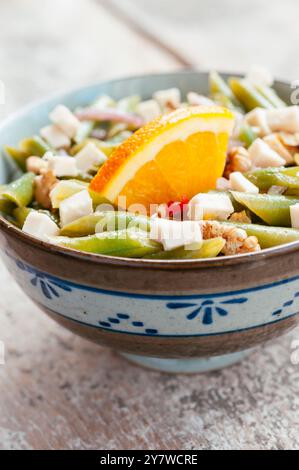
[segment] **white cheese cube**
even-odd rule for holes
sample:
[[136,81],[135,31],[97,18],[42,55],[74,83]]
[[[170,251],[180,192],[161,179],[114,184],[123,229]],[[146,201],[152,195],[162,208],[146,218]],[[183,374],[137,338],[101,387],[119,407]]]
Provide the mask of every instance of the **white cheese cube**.
[[264,136],[270,134],[271,130],[268,124],[267,115],[267,111],[264,109],[260,108],[256,108],[251,111],[245,115],[245,122],[251,126],[254,127],[258,128],[260,136]]
[[53,208],[59,208],[61,202],[65,199],[81,191],[86,188],[86,184],[84,182],[72,180],[61,180],[54,186],[50,193],[50,197],[51,203]]
[[68,136],[63,132],[61,130],[58,126],[54,125],[44,126],[40,131],[40,135],[55,149],[59,149],[62,148],[69,147],[71,142]]
[[285,163],[289,164],[293,163],[294,160],[292,154],[288,151],[287,147],[283,144],[278,136],[280,134],[276,134],[274,133],[267,136],[263,139],[277,154],[285,160]]
[[179,89],[177,88],[173,88],[165,90],[160,90],[154,93],[153,96],[154,100],[156,100],[160,107],[163,111],[168,109],[169,108],[173,108],[175,109],[179,107],[181,102],[181,94]]
[[216,183],[216,190],[219,191],[227,191],[231,189],[230,182],[224,177],[219,177],[221,178],[217,178]]
[[70,138],[74,138],[76,135],[80,126],[80,122],[76,116],[64,105],[57,105],[54,109],[49,115],[51,121],[59,127],[63,133],[67,135]]
[[66,156],[58,156],[48,155],[48,153],[47,153],[45,158],[48,162],[48,168],[53,171],[54,175],[58,177],[69,176],[77,176],[78,174],[78,169],[76,165],[76,161],[74,157]]
[[232,172],[229,178],[231,189],[237,191],[255,194],[259,194],[259,188],[251,182],[240,172]]
[[201,95],[195,92],[189,92],[187,95],[187,99],[188,103],[192,106],[208,105],[210,105],[208,106],[216,104],[210,99],[203,95]]
[[77,153],[74,158],[75,158],[77,168],[84,173],[88,172],[91,169],[95,166],[98,166],[104,163],[107,159],[106,155],[99,149],[98,149],[94,143],[90,142],[82,148],[82,150]]
[[281,131],[293,134],[294,133],[299,132],[299,106],[292,106],[288,107],[275,109],[270,109],[266,111],[267,115],[267,121],[270,128],[273,132],[277,131]]
[[151,121],[160,115],[161,115],[161,110],[159,105],[156,101],[152,99],[152,100],[143,101],[139,103],[138,104],[136,108],[136,113],[141,116],[146,123]]
[[[194,220],[207,219],[222,220],[226,220],[234,211],[232,203],[228,195],[224,194],[203,193],[199,193],[190,200],[189,205],[188,215],[189,219]],[[203,217],[201,217],[201,212],[202,210]]]
[[265,168],[270,167],[279,167],[285,165],[285,160],[266,143],[262,139],[258,138],[251,145],[248,150],[249,156],[252,162],[255,167]]
[[299,203],[296,204],[292,205],[291,204],[290,208],[291,226],[294,228],[299,229]]
[[150,239],[160,242],[163,246],[164,250],[167,251],[184,246],[188,249],[200,248],[202,241],[202,235],[200,226],[197,222],[189,221],[177,221],[158,218],[151,219]]
[[26,218],[22,230],[31,235],[33,235],[46,241],[48,236],[55,236],[59,234],[59,229],[55,222],[45,213],[35,211],[31,211]]
[[92,200],[89,194],[88,190],[83,190],[63,200],[60,204],[59,210],[60,216],[61,226],[64,226],[73,221],[79,218],[93,213],[93,207]]

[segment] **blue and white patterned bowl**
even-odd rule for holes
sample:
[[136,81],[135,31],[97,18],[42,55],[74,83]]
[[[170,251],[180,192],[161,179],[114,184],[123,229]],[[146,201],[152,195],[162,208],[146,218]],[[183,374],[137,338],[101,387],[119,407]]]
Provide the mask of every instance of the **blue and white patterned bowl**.
[[[297,324],[299,301],[299,243],[294,243],[252,254],[206,260],[183,260],[169,261],[133,260],[81,253],[50,245],[25,234],[1,217],[0,224],[0,240],[4,261],[13,276],[30,298],[59,323],[75,332],[96,342],[116,349],[140,364],[163,370],[182,372],[203,371],[228,365],[238,360],[255,345],[280,335]],[[206,93],[208,86],[207,74],[203,72],[179,72],[175,73],[125,79],[96,84],[58,95],[28,107],[9,118],[0,125],[0,148],[5,144],[14,145],[22,138],[35,133],[41,127],[47,123],[49,110],[62,101],[71,108],[90,103],[98,94],[107,93],[118,99],[126,95],[138,93],[147,99],[155,90],[176,86],[184,93],[191,90]],[[5,159],[1,159],[0,172],[2,184],[10,179],[12,169]],[[281,95],[287,100],[290,89],[288,84],[276,81],[276,87]]]

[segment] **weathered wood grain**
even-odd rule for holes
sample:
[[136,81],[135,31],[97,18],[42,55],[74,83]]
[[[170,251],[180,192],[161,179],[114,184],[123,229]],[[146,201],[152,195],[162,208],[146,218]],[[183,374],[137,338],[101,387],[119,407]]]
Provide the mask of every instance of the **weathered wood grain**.
[[[175,376],[145,371],[128,363],[107,349],[97,347],[61,328],[39,311],[12,280],[1,263],[0,268],[0,338],[6,345],[6,364],[0,367],[0,449],[192,449],[299,448],[299,416],[298,409],[299,367],[290,363],[292,337],[298,339],[298,330],[268,346],[258,350],[241,364],[219,372],[195,376]],[[168,53],[131,31],[94,0],[25,0],[11,0],[0,4],[0,79],[6,83],[7,99],[5,107],[0,106],[2,116],[24,103],[60,88],[93,79],[145,72],[171,69],[179,65]],[[223,65],[225,54],[225,43],[217,50],[221,37],[206,49],[199,39],[210,36],[209,29],[214,20],[209,12],[209,23],[195,37],[193,48],[198,44],[198,56],[204,64]],[[160,2],[160,21],[165,20],[165,32],[177,11],[164,9],[169,2]],[[154,11],[156,1],[148,2],[137,0],[136,5],[143,5],[148,15]],[[281,56],[270,63],[279,69],[284,60]],[[243,52],[239,50],[240,67],[244,65]],[[230,53],[237,62],[237,45]],[[190,28],[190,43],[194,27]],[[211,52],[211,61],[206,60]]]
[[93,0],[46,0],[42,2],[35,0],[12,0],[0,3],[0,78],[6,86],[6,105],[0,107],[0,117],[19,106],[34,99],[42,97],[46,94],[93,80],[172,69],[179,65],[176,61],[158,50],[146,40],[136,35]]
[[214,68],[231,71],[247,70],[252,64],[267,65],[278,77],[297,80],[299,76],[299,65],[297,59],[298,29],[297,20],[299,12],[299,3],[292,0],[273,0],[269,1],[251,0],[210,0],[205,2],[196,0],[181,1],[167,0],[100,0],[123,12],[124,17],[128,16],[159,40],[173,49],[189,63],[207,69]]

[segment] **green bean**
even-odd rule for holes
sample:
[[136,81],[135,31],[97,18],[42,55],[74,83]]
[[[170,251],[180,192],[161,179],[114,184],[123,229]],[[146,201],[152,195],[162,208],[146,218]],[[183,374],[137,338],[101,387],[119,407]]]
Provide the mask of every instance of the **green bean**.
[[[91,197],[93,202],[93,206],[94,210],[100,211],[103,210],[102,205],[108,205],[111,210],[115,207],[108,199],[104,197],[99,193],[94,191],[89,187],[88,189],[90,197]],[[109,210],[107,209],[105,208],[105,210]]]
[[273,88],[263,85],[255,85],[256,90],[269,102],[270,102],[273,107],[278,108],[285,107],[287,106],[285,102],[281,99]]
[[18,227],[21,228],[22,228],[27,217],[30,212],[35,209],[25,207],[18,207],[13,210],[13,216],[15,220]]
[[5,146],[4,149],[6,153],[10,156],[20,169],[24,172],[26,171],[26,161],[29,156],[30,155],[26,152],[15,147],[7,146]]
[[12,202],[18,206],[27,206],[32,201],[33,197],[33,187],[35,175],[32,173],[26,173],[16,180],[7,185],[0,190],[0,197],[5,198]]
[[292,167],[292,171],[288,168],[270,168],[254,170],[246,173],[246,177],[262,191],[267,191],[272,185],[281,186],[290,189],[294,189],[299,191],[299,176],[295,175],[299,172],[299,167]]
[[217,101],[220,101],[221,104],[230,108],[240,108],[242,107],[240,103],[237,99],[228,85],[216,71],[214,71],[209,74],[209,84],[211,97]]
[[51,237],[52,242],[59,245],[81,251],[99,254],[103,254],[113,256],[120,256],[130,258],[140,258],[152,254],[161,250],[161,246],[160,244],[149,239],[146,232],[140,230],[130,229],[117,231],[100,233],[83,237],[72,238],[64,237]]
[[50,146],[41,138],[38,136],[32,136],[34,137],[29,137],[22,140],[19,145],[19,148],[16,147],[6,146],[4,148],[6,152],[14,161],[23,172],[27,171],[26,170],[26,161],[28,157],[33,155],[42,157],[47,151],[51,150]]
[[291,225],[290,214],[290,206],[299,202],[299,198],[289,196],[261,194],[253,194],[233,191],[232,194],[235,200],[256,215],[265,222],[272,226],[279,226],[288,227]]
[[26,219],[30,212],[34,211],[37,212],[45,214],[51,218],[58,226],[59,224],[59,220],[58,213],[56,212],[51,212],[48,210],[38,208],[40,207],[35,208],[29,207],[17,207],[13,210],[13,214],[14,222],[18,227],[22,228]]
[[274,107],[263,95],[261,95],[249,81],[245,79],[241,79],[233,77],[229,79],[229,84],[232,91],[241,103],[243,104],[247,111],[249,111],[257,107],[269,109]]
[[288,243],[299,240],[299,230],[291,228],[281,227],[274,227],[256,224],[248,224],[236,222],[225,222],[225,224],[232,224],[238,227],[243,229],[247,232],[248,236],[256,236],[260,244],[261,248],[267,248]]
[[97,148],[104,152],[106,156],[108,156],[118,147],[119,143],[110,142],[106,142],[93,138],[88,138],[83,140],[79,143],[73,146],[70,150],[70,154],[73,155],[77,154],[80,150],[82,150],[85,145],[91,142],[95,144]]
[[36,135],[36,136],[26,138],[21,141],[19,145],[21,150],[27,153],[28,155],[29,156],[33,155],[34,156],[38,156],[42,157],[46,152],[51,150],[51,147],[40,137]]
[[82,217],[64,226],[60,231],[60,235],[71,237],[79,237],[94,234],[97,229],[101,228],[101,231],[115,231],[128,228],[137,228],[141,230],[148,231],[150,226],[150,221],[148,217],[131,214],[127,212],[101,211],[103,212],[95,212],[94,214]]
[[259,135],[254,131],[252,127],[248,125],[242,125],[239,132],[239,138],[245,145],[247,149]]
[[220,253],[222,249],[225,244],[225,240],[221,237],[217,237],[210,239],[204,240],[200,248],[193,250],[187,250],[183,247],[168,251],[161,251],[152,255],[148,256],[149,259],[190,259],[209,258],[216,257]]
[[4,213],[4,214],[8,215],[12,214],[13,208],[14,210],[15,205],[13,202],[8,199],[4,197],[0,196],[0,212]]

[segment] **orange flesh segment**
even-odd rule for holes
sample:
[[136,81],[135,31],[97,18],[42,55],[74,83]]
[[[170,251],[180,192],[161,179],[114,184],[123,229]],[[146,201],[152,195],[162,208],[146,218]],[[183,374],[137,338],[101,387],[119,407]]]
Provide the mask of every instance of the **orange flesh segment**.
[[[184,197],[190,198],[200,192],[215,188],[216,180],[223,172],[225,164],[229,132],[228,128],[233,126],[233,116],[229,111],[219,107],[202,107],[181,109],[157,119],[140,129],[116,149],[91,182],[91,189],[102,194],[115,203],[115,198],[108,197],[114,192],[110,190],[118,179],[118,189],[117,196],[126,196],[126,204],[121,206],[126,209],[133,204],[142,204],[149,210],[150,204],[157,204],[174,200],[180,200]],[[206,130],[193,132],[181,141],[182,125],[186,127],[194,117],[200,117],[206,128],[213,127],[213,122],[220,118],[227,128],[222,132],[221,125],[217,132]],[[159,138],[164,135],[168,135],[170,130],[172,140],[162,145],[149,161],[142,160],[151,146],[155,149]],[[134,173],[130,175],[129,165],[135,158]],[[174,138],[178,129],[178,138]],[[119,188],[119,181],[124,182]]]

